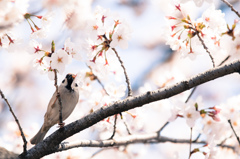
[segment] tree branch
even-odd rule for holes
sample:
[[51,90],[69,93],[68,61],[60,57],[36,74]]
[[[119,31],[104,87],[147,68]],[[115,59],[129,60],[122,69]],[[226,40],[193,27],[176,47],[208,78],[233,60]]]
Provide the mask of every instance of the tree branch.
[[112,49],[115,53],[123,69],[126,81],[128,89],[128,97],[132,96],[132,91],[130,81],[127,74],[126,69],[123,63],[123,62],[117,52],[115,48],[112,48]]
[[157,132],[159,135],[159,137],[162,131],[169,123],[170,122],[166,122]]
[[95,76],[97,81],[101,86],[106,94],[107,95],[109,95],[105,88],[103,84],[96,75],[93,76]]
[[193,139],[193,142],[198,142],[196,141],[200,138],[201,134],[200,132],[194,141]]
[[220,66],[224,64],[231,56],[229,55],[217,66]]
[[97,76],[93,73],[92,68],[88,65],[86,63],[87,66],[90,70],[94,77],[94,79],[96,79],[98,83],[99,83],[106,94],[106,95],[110,96],[109,95],[105,88],[103,84],[98,77],[99,76]]
[[227,7],[230,7],[232,11],[236,13],[239,18],[240,18],[240,16],[239,12],[235,9],[234,8],[227,0],[221,0],[227,5],[229,6]]
[[[106,90],[103,84],[95,74],[93,74],[92,68],[86,64],[88,68],[89,68],[92,73],[94,77],[94,80],[95,78],[102,87],[106,94],[106,95],[110,96],[109,95]],[[111,140],[113,138],[116,132],[116,125],[117,119],[117,115],[115,115],[114,123],[113,128],[113,133],[110,138]],[[124,122],[124,123],[128,132],[129,135],[130,133],[130,132],[125,121]],[[120,114],[122,120],[122,115],[120,112]]]
[[229,118],[228,122],[237,140],[240,146],[240,140],[237,134],[236,133],[236,132],[233,127],[230,119]]
[[113,139],[114,135],[115,137],[116,129],[116,125],[117,119],[117,115],[115,115],[114,124],[113,129],[113,133],[110,138],[111,139]]
[[7,149],[0,147],[0,159],[13,159],[17,158],[19,154],[17,154],[13,152],[7,150]]
[[21,136],[23,140],[23,155],[26,155],[27,151],[27,141],[24,134],[18,119],[12,109],[11,106],[8,101],[5,97],[2,91],[1,90],[0,88],[0,94],[1,96],[5,101],[9,108],[9,109],[13,116],[18,126],[19,130],[21,134]]
[[[70,144],[68,143],[64,143],[60,144],[58,149],[57,152],[59,152],[74,148],[83,147],[114,147],[125,146],[130,144],[139,143],[163,143],[168,142],[175,143],[179,143],[183,144],[184,143],[190,143],[189,139],[176,139],[162,136],[158,136],[158,135],[157,131],[156,133],[142,134],[135,135],[131,135],[124,137],[123,137],[116,139],[112,139],[100,141],[96,140],[83,140],[75,142]],[[207,142],[205,141],[195,141],[195,140],[191,142],[195,144],[207,144]],[[223,145],[220,147],[226,147],[232,149],[234,149],[235,148],[228,145]]]
[[[185,102],[186,103],[187,103],[193,94],[196,90],[197,86],[195,87],[191,90],[191,92]],[[217,66],[220,66],[224,64],[230,57],[230,55],[229,55]]]
[[57,97],[60,107],[59,108],[59,125],[61,129],[64,125],[64,124],[62,120],[62,103],[60,95],[58,88],[57,81],[57,73],[56,69],[54,69],[55,79],[54,77],[55,82],[54,86],[56,87]]
[[215,67],[215,63],[213,58],[209,50],[208,49],[208,48],[199,34],[200,33],[196,30],[197,35],[204,48],[209,55],[209,56],[211,59],[213,66],[214,67]]
[[[122,137],[117,139],[112,139],[100,141],[94,140],[83,140],[73,143],[70,144],[66,143],[60,144],[58,150],[56,151],[62,151],[78,147],[112,147],[125,146],[129,144],[138,143],[163,143],[167,142],[178,143],[189,143],[189,140],[187,139],[175,139],[162,136],[159,136],[158,138],[158,134],[157,132],[155,133],[151,133],[142,135],[130,135],[126,137]],[[202,144],[206,144],[206,142],[204,141],[200,141],[195,143]]]
[[192,137],[192,127],[190,128],[191,130],[190,129],[190,134],[189,147],[189,159],[191,158],[192,150],[191,151],[192,147],[192,142],[193,144]]
[[123,119],[122,119],[128,133],[128,135],[132,135],[131,134],[130,130],[125,120]]
[[62,131],[58,130],[49,136],[43,141],[39,143],[29,150],[25,158],[39,158],[55,152],[59,149],[59,145],[62,141],[71,136],[87,128],[108,117],[134,108],[140,107],[146,104],[168,98],[183,92],[199,85],[205,83],[223,76],[237,72],[239,72],[240,68],[240,61],[235,61],[235,62],[222,66],[211,69],[203,73],[169,87],[165,87],[154,91],[149,91],[145,93],[138,96],[132,97],[122,100],[101,108],[80,119],[65,126]]

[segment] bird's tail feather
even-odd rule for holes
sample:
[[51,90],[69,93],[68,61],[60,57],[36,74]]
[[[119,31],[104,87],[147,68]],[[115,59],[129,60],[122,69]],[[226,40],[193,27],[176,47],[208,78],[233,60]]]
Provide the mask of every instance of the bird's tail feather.
[[42,141],[49,129],[48,129],[44,131],[42,131],[42,126],[41,128],[38,132],[30,141],[31,144],[36,144]]

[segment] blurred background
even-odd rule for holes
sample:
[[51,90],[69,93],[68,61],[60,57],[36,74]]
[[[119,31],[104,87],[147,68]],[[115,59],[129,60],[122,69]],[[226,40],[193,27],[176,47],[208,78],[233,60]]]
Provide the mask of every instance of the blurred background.
[[[44,15],[50,12],[54,13],[50,27],[47,33],[47,38],[37,40],[42,43],[43,48],[50,51],[51,47],[51,41],[54,40],[58,49],[62,48],[66,39],[70,37],[73,42],[79,43],[83,43],[86,38],[84,31],[84,22],[89,15],[98,5],[117,14],[128,23],[132,30],[131,38],[128,43],[128,48],[124,49],[116,48],[123,61],[130,79],[133,90],[135,95],[176,83],[205,71],[211,69],[212,65],[208,55],[200,55],[193,61],[188,58],[183,58],[177,53],[172,51],[166,43],[166,37],[164,33],[168,30],[167,26],[166,17],[169,13],[169,2],[162,0],[104,0],[79,1],[75,8],[77,15],[66,22],[67,13],[71,11],[66,7],[62,6],[65,2],[49,0],[44,1],[30,0],[29,2],[28,13],[32,13],[36,15]],[[19,39],[19,44],[14,48],[0,48],[0,88],[7,98],[20,122],[28,141],[38,131],[42,124],[44,115],[49,101],[55,89],[54,85],[54,81],[50,80],[46,74],[41,74],[38,70],[33,67],[33,56],[28,52],[31,30],[26,20],[25,20],[11,30],[12,34]],[[152,145],[136,144],[118,148],[112,148],[99,152],[100,148],[79,148],[43,157],[46,158],[113,158],[136,158],[141,159],[148,158],[187,158],[189,153],[189,144],[160,143]],[[124,117],[132,133],[144,133],[157,131],[168,119],[171,115],[172,101],[169,99],[151,104],[129,111],[138,117],[134,118],[126,113]],[[233,74],[199,86],[193,95],[192,101],[201,96],[205,108],[207,107],[218,105],[227,101],[227,99],[240,93],[240,89],[239,82],[240,78],[238,74]],[[17,126],[7,106],[3,100],[0,100],[0,144],[10,151],[18,153],[22,153],[22,140]],[[83,139],[106,139],[112,135],[113,119],[111,118],[109,123],[100,122],[94,126],[83,131],[66,140],[70,142]],[[183,119],[177,119],[163,130],[162,135],[175,138],[185,139],[189,138],[190,130]],[[87,100],[80,97],[79,103],[71,116],[64,122],[67,124],[81,118],[89,113],[93,109]],[[74,60],[71,64],[66,67],[64,74],[58,76],[60,82],[68,72],[77,73],[82,70],[88,69],[84,63]],[[214,1],[215,7],[222,10],[225,14],[226,21],[231,25],[237,17],[225,4],[220,1]],[[202,7],[196,7],[193,2],[190,2],[189,14],[196,18],[200,17],[202,12],[212,5],[205,2]],[[117,128],[117,137],[127,135],[123,123],[119,117]],[[176,102],[180,99],[185,100],[190,92],[188,91],[170,99]],[[231,155],[236,158],[239,157],[231,152],[233,150],[223,149],[221,157],[225,157]],[[95,92],[101,91],[101,88],[97,82],[93,82],[91,88],[97,88]],[[233,4],[236,9],[240,10],[240,2],[231,0],[233,1],[228,1]],[[193,130],[193,138],[197,137],[200,127]],[[57,130],[57,126],[53,126],[46,136]],[[33,20],[37,25],[41,26],[37,18]],[[125,84],[123,74],[120,83]],[[28,142],[28,148],[33,146]],[[194,145],[195,148],[200,145]]]

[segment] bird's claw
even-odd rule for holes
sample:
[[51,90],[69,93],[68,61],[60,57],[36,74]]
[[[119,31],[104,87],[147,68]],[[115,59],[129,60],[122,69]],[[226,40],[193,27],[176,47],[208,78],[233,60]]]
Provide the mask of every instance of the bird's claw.
[[62,123],[58,123],[59,127],[59,128],[63,128],[65,124],[64,122]]

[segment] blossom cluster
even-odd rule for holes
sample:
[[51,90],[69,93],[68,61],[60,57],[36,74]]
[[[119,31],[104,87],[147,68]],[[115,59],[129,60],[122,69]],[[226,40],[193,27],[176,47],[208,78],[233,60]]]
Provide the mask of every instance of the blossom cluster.
[[89,34],[88,44],[89,44],[88,52],[88,56],[91,60],[91,61],[95,63],[99,56],[100,57],[104,57],[105,63],[105,65],[108,65],[107,55],[112,53],[111,52],[114,47],[119,46],[125,50],[128,46],[128,41],[130,38],[130,31],[129,27],[126,22],[117,16],[113,16],[113,14],[108,10],[104,9],[100,7],[97,7],[94,14],[94,17],[88,21],[87,22],[86,30]]
[[188,57],[195,60],[197,54],[198,55],[202,54],[207,51],[203,44],[208,48],[211,53],[215,55],[217,50],[221,47],[220,42],[221,37],[223,33],[227,31],[227,26],[226,22],[224,18],[224,13],[221,12],[221,10],[215,10],[215,7],[213,6],[206,10],[202,15],[202,17],[196,20],[192,20],[190,16],[183,10],[186,9],[179,4],[175,6],[175,15],[167,16],[168,21],[169,19],[170,31],[169,35],[167,42],[173,50],[177,50],[181,53],[183,57]]
[[18,43],[15,35],[12,34],[10,30],[15,26],[24,20],[24,15],[27,11],[28,5],[28,0],[19,0],[11,1],[7,0],[4,0],[0,1],[0,43],[0,49],[3,48],[7,48],[15,43]]
[[[34,60],[34,66],[43,71],[48,73],[52,80],[52,70],[56,69],[62,74],[67,63],[68,65],[71,61],[71,57],[76,59],[81,60],[87,64],[100,78],[106,76],[110,72],[114,72],[117,76],[118,72],[123,73],[119,64],[116,68],[115,64],[117,60],[116,56],[113,51],[116,46],[120,46],[122,48],[128,48],[128,41],[130,37],[130,30],[128,25],[121,18],[113,16],[109,10],[104,9],[100,7],[97,7],[92,17],[86,21],[86,26],[84,30],[88,33],[87,39],[87,43],[82,44],[78,44],[71,42],[69,38],[65,41],[64,48],[59,50],[54,53],[48,51],[42,50],[42,44],[33,39],[30,45],[31,52],[37,57]],[[37,16],[29,14],[25,14],[25,17],[29,24],[32,31],[31,38],[44,37],[44,28],[48,28],[49,23],[49,19],[51,19],[52,14],[44,16]],[[37,17],[43,21],[43,27],[41,28],[36,25],[31,19],[31,17]],[[87,54],[85,56],[84,53],[85,49]],[[112,63],[111,67],[107,66]],[[30,22],[34,23],[31,26]],[[105,75],[103,73],[105,69]]]
[[184,103],[179,100],[172,103],[171,116],[169,119],[169,122],[173,122],[178,118],[183,118],[186,120],[186,124],[191,128],[192,128],[207,139],[207,145],[200,146],[191,151],[193,153],[201,153],[207,158],[216,158],[218,155],[216,145],[219,144],[228,139],[228,143],[229,143],[239,149],[237,141],[233,136],[234,136],[232,129],[229,128],[229,119],[233,124],[234,129],[238,132],[239,130],[238,126],[240,121],[240,114],[238,113],[240,110],[237,106],[239,103],[239,95],[231,98],[225,103],[220,104],[217,106],[207,108],[203,102],[201,97],[199,97],[195,100],[190,100],[186,103]]
[[81,48],[80,48],[70,41],[70,38],[69,38],[65,41],[64,48],[60,49],[55,52],[55,45],[53,41],[52,44],[52,48],[51,52],[49,51],[42,50],[42,45],[36,41],[35,40],[31,42],[31,47],[30,47],[32,55],[33,53],[34,55],[33,65],[42,72],[44,73],[48,73],[48,77],[53,80],[54,78],[54,69],[56,69],[58,73],[62,74],[64,71],[67,64],[71,63],[72,58],[79,60],[81,59],[81,55],[80,52]]
[[[27,13],[27,5],[22,5],[27,2],[18,0],[12,1],[2,0],[0,4],[0,22],[5,22],[0,24],[12,25],[24,20],[28,26],[31,41],[26,49],[31,55],[33,59],[33,66],[42,73],[48,74],[48,76],[52,81],[54,78],[54,69],[60,74],[65,74],[67,65],[73,64],[75,58],[77,64],[83,64],[85,68],[78,71],[76,80],[81,82],[79,89],[80,93],[79,106],[79,110],[72,119],[76,120],[95,110],[105,106],[126,96],[126,84],[122,82],[124,76],[117,50],[126,49],[130,38],[131,30],[126,21],[110,11],[98,6],[91,15],[89,2],[86,2],[89,7],[85,7],[84,1],[72,0],[68,1],[60,0],[45,0],[42,5],[49,10],[63,6],[64,18],[63,28],[71,30],[76,34],[75,38],[59,38],[55,47],[54,40],[50,47],[46,49],[42,40],[48,37],[50,22],[55,18],[52,10],[43,16]],[[239,111],[240,96],[233,97],[223,104],[218,103],[214,105],[208,106],[201,100],[205,98],[190,99],[188,102],[182,100],[183,93],[179,96],[169,99],[148,104],[144,107],[128,111],[108,118],[91,127],[89,131],[94,132],[100,132],[93,137],[89,135],[91,138],[106,139],[110,137],[113,131],[115,122],[117,123],[116,136],[120,136],[124,134],[130,133],[126,131],[128,125],[133,134],[156,131],[156,123],[168,120],[172,124],[178,120],[186,121],[184,125],[199,133],[208,143],[192,150],[191,154],[200,153],[206,158],[216,158],[217,154],[217,150],[216,145],[227,140],[227,142],[238,150],[238,144],[227,121],[231,120],[233,126],[238,133],[240,129],[238,128],[240,120]],[[228,25],[224,19],[225,15],[221,10],[217,10],[213,5],[203,12],[200,18],[194,20],[185,5],[191,0],[179,0],[180,3],[175,4],[171,13],[167,17],[168,22],[167,41],[172,50],[180,52],[183,57],[188,57],[194,60],[199,55],[209,52],[216,58],[220,56],[224,58],[230,54],[232,58],[239,59],[239,46],[240,35],[237,29],[237,19],[232,26]],[[155,90],[178,82],[187,78],[187,69],[184,75],[183,75],[175,62],[171,71],[166,65],[160,70],[154,70],[152,77],[155,85],[153,86],[147,82],[138,89],[140,94],[150,90]],[[10,48],[17,43],[16,37],[4,29],[0,31],[0,47],[5,48]],[[127,153],[131,156],[135,157],[144,152],[138,152],[138,149],[127,146],[122,152]],[[193,0],[198,7],[203,6],[204,0]],[[18,130],[14,127],[13,133]],[[212,2],[212,0],[205,0],[206,2]],[[28,130],[27,134],[33,135]],[[85,42],[79,43],[80,39]],[[164,115],[159,115],[162,111]],[[114,153],[119,150],[113,150]],[[117,122],[114,118],[118,118]]]
[[235,19],[232,25],[227,24],[226,20],[224,19],[225,15],[221,10],[216,10],[214,5],[213,5],[203,12],[201,17],[196,20],[191,19],[191,16],[187,14],[188,10],[185,4],[179,4],[175,4],[175,9],[171,16],[167,16],[169,28],[169,34],[166,44],[170,45],[171,48],[181,53],[182,57],[188,57],[193,60],[196,59],[197,55],[203,55],[207,52],[212,56],[214,61],[220,64],[225,58],[230,57],[229,61],[239,59],[239,39],[240,37],[239,30],[237,27],[239,21]]
[[9,29],[9,27],[11,27],[22,21],[24,18],[23,14],[24,15],[27,11],[28,5],[28,0],[18,0],[12,1],[6,0],[2,0],[0,3],[0,25],[1,23],[0,27],[4,29]]
[[239,95],[229,99],[226,103],[222,103],[217,106],[206,108],[205,104],[202,102],[202,98],[200,97],[195,100],[191,100],[186,103],[180,101],[176,101],[172,103],[173,106],[171,112],[171,117],[169,118],[169,122],[173,122],[175,120],[180,117],[185,119],[187,124],[191,128],[195,128],[196,131],[207,139],[207,144],[202,147],[197,148],[192,151],[192,153],[201,153],[207,157],[205,158],[214,158],[218,155],[216,145],[219,144],[229,138],[229,142],[238,149],[238,144],[234,137],[233,131],[229,127],[229,120],[233,123],[234,130],[238,132],[239,130],[238,126],[240,121],[240,114],[238,113],[240,110],[237,106],[239,103]]
[[181,3],[185,3],[189,1],[193,1],[194,2],[196,6],[201,7],[203,5],[204,1],[209,2],[207,3],[211,3],[214,1],[212,0],[180,0]]

